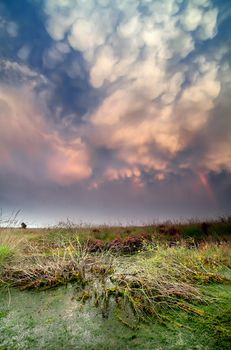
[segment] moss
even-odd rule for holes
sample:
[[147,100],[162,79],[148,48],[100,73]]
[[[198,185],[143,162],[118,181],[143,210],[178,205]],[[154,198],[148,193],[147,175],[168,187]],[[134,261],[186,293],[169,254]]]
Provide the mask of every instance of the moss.
[[[50,349],[60,350],[65,348],[87,350],[108,350],[112,349],[117,350],[121,349],[148,350],[152,349],[179,350],[195,349],[200,350],[228,350],[229,341],[226,332],[220,331],[220,327],[228,329],[230,306],[229,308],[231,286],[214,284],[203,287],[214,297],[221,299],[220,303],[199,306],[204,310],[204,315],[198,315],[193,312],[184,312],[178,309],[165,311],[165,321],[161,323],[152,318],[146,320],[146,322],[137,323],[132,314],[122,313],[128,305],[126,304],[115,314],[111,309],[107,319],[102,318],[101,314],[89,302],[83,309],[76,297],[76,286],[61,287],[56,289],[39,292],[11,290],[9,293],[0,289],[0,297],[2,304],[3,320],[0,319],[0,348],[9,350]],[[108,292],[115,293],[112,287]]]
[[227,350],[231,349],[231,305],[229,304],[223,304],[223,309],[219,311],[212,315],[209,315],[205,318],[204,323],[209,332],[211,333],[214,340],[214,349],[220,350],[220,349],[224,350],[228,349]]

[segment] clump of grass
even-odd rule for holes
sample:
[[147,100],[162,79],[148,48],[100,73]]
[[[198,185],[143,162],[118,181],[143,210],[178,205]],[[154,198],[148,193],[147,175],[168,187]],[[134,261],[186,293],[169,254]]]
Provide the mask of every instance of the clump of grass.
[[14,254],[14,250],[12,250],[9,246],[5,245],[0,245],[0,266],[11,259],[12,258]]
[[31,251],[29,255],[18,260],[16,265],[6,265],[0,272],[0,281],[2,285],[7,285],[13,287],[17,287],[23,290],[28,289],[47,289],[73,282],[77,282],[82,288],[87,284],[92,272],[96,273],[97,265],[99,272],[105,270],[104,261],[107,255],[105,253],[103,258],[99,255],[91,256],[86,249],[87,248],[76,239],[75,246],[72,241],[68,244],[63,243],[62,247],[53,251],[51,255],[42,254],[32,246],[26,247]]
[[13,258],[17,256],[21,250],[24,240],[9,230],[0,233],[0,268],[5,264],[10,262]]
[[84,276],[78,265],[72,261],[58,260],[51,260],[46,259],[43,263],[41,260],[33,265],[20,264],[18,267],[14,266],[9,267],[2,272],[1,277],[2,283],[6,284],[12,287],[18,287],[22,290],[29,289],[46,289],[66,284],[69,282],[79,282],[80,284],[84,284]]
[[107,282],[90,285],[82,293],[79,299],[85,301],[89,299],[93,300],[95,306],[100,308],[103,317],[108,317],[110,311],[113,306],[116,314],[121,321],[131,327],[136,327],[140,321],[144,321],[153,317],[164,323],[167,319],[166,315],[169,310],[174,308],[199,315],[203,315],[203,311],[198,307],[198,303],[204,303],[207,298],[194,286],[188,283],[181,282],[171,279],[165,274],[151,277],[140,272],[135,275],[124,274],[112,275],[106,280]]
[[115,304],[116,311],[124,322],[128,319],[143,320],[147,317],[157,317],[160,321],[165,318],[166,311],[175,308],[179,309],[202,316],[204,312],[198,305],[211,300],[209,296],[200,289],[200,285],[208,283],[230,283],[231,281],[228,277],[219,272],[220,269],[229,266],[230,262],[228,255],[229,250],[227,246],[205,245],[199,249],[188,249],[186,244],[182,246],[171,247],[160,246],[154,249],[152,246],[147,250],[129,258],[123,257],[117,258],[116,263],[117,265],[113,273],[107,277],[103,284],[97,284],[93,283],[85,293],[84,298],[92,298],[97,306],[101,307],[102,313],[104,317],[109,314],[109,306],[113,300]]

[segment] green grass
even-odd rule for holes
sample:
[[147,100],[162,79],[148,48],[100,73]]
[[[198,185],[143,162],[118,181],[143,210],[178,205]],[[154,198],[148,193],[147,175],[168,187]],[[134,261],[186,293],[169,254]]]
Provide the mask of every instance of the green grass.
[[[75,227],[38,230],[0,230],[0,350],[41,349],[78,349],[82,350],[137,349],[187,350],[191,349],[224,350],[229,349],[231,336],[230,331],[231,271],[230,220],[209,223],[206,236],[200,223],[179,223],[138,227]],[[134,251],[121,252],[108,249],[110,241],[120,237],[120,242],[129,242],[130,237],[139,237],[144,233],[150,235],[151,239],[144,242],[142,247]],[[94,253],[89,251],[88,240],[106,242],[104,250]]]
[[22,237],[19,237],[13,229],[12,231],[7,229],[7,230],[0,232],[0,267],[5,264],[9,262],[15,257],[16,257],[19,251],[23,241]]
[[1,265],[7,261],[11,260],[10,259],[14,254],[14,252],[9,246],[5,245],[1,245],[0,248],[0,265]]

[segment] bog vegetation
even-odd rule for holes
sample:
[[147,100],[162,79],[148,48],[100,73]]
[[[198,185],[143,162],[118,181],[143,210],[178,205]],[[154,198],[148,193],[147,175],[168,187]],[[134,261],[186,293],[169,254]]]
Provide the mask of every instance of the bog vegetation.
[[[222,218],[211,222],[168,223],[137,227],[79,227],[69,223],[46,229],[18,229],[4,228],[0,229],[0,287],[9,291],[14,290],[42,291],[61,286],[74,285],[76,302],[83,308],[90,306],[97,309],[105,321],[114,317],[126,328],[136,330],[142,323],[149,324],[156,322],[162,325],[175,327],[175,332],[181,328],[193,327],[196,323],[196,331],[210,335],[207,349],[229,349],[231,340],[231,319],[230,298],[226,296],[231,294],[231,218]],[[219,285],[228,293],[225,297],[215,291]],[[125,348],[130,349],[136,346],[127,343]],[[174,347],[163,347],[160,340],[160,348],[169,349]],[[179,349],[187,349],[184,343]],[[93,344],[92,349],[96,349]]]

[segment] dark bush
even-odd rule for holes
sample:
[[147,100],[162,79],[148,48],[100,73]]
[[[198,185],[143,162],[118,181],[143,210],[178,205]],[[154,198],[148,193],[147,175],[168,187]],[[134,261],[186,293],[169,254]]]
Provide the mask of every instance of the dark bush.
[[203,233],[203,234],[207,235],[209,230],[210,224],[205,222],[204,221],[201,225],[201,230]]
[[100,229],[96,228],[95,228],[91,231],[94,233],[100,233],[101,232]]

